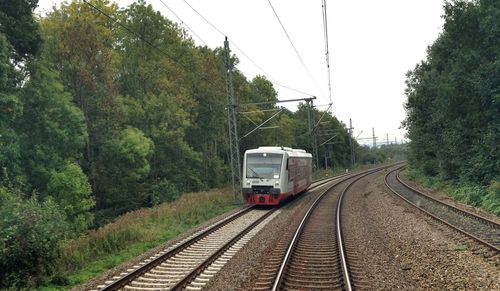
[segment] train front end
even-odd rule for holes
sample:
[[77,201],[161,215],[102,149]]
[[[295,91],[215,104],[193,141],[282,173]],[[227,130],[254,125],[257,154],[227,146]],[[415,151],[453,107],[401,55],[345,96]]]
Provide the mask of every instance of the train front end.
[[282,201],[286,199],[289,195],[286,190],[286,186],[284,182],[286,178],[285,166],[286,156],[286,152],[280,148],[268,147],[260,147],[259,149],[247,150],[244,157],[242,184],[242,193],[244,201],[248,204],[257,205],[277,205]]

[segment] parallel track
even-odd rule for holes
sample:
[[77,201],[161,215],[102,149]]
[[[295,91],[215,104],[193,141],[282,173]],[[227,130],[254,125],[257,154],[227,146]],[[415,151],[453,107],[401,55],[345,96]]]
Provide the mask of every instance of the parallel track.
[[[272,290],[316,290],[320,289],[331,290],[353,290],[352,280],[343,239],[341,224],[341,211],[343,198],[350,187],[360,179],[384,168],[367,171],[342,179],[328,187],[313,203],[306,213],[289,244],[273,283]],[[331,190],[339,184],[353,178],[354,178],[338,197],[330,194]],[[259,282],[256,289],[266,289],[265,282]],[[271,274],[264,274],[263,278],[274,276]]]
[[399,175],[402,166],[388,173],[385,177],[385,183],[390,190],[404,200],[428,215],[480,243],[493,251],[496,255],[500,254],[500,224],[488,219],[436,199],[411,187],[400,179]]

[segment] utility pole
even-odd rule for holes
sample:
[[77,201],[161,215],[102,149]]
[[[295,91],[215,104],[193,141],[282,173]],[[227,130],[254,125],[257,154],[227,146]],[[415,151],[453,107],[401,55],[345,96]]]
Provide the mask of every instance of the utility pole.
[[388,133],[386,133],[387,146],[389,146],[389,140]]
[[230,51],[227,37],[225,37],[224,45],[225,67],[227,94],[228,106],[227,104],[228,118],[229,146],[230,150],[230,158],[232,178],[232,184],[234,199],[240,194],[241,188],[241,172],[239,150],[239,142],[237,126],[235,97],[234,97],[232,79],[232,65],[230,62]]
[[319,163],[318,150],[317,145],[315,132],[313,131],[314,127],[313,116],[313,110],[312,112],[313,106],[313,99],[308,99],[310,100],[306,100],[306,101],[308,105],[308,127],[311,139],[311,143],[313,150],[313,154],[316,167],[320,166],[319,165]]
[[351,156],[351,168],[353,168],[355,163],[355,160],[354,151],[352,139],[353,137],[353,130],[354,128],[352,126],[352,120],[350,117],[349,122],[350,120],[349,131],[349,140]]
[[376,148],[376,138],[374,128],[372,128],[372,132],[373,144],[373,148]]

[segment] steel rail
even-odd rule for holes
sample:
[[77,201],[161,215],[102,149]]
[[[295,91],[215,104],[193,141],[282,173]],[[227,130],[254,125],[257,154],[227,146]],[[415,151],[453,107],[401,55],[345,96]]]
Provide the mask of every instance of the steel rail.
[[277,210],[279,208],[273,208],[264,215],[243,230],[237,235],[228,242],[222,246],[212,255],[202,262],[192,271],[188,274],[180,281],[171,288],[171,290],[181,290],[187,286],[191,282],[208,267],[222,255],[230,248],[253,229]]
[[489,224],[494,227],[500,229],[500,224],[492,220],[487,218],[471,212],[464,209],[461,209],[453,205],[437,199],[419,190],[412,187],[400,179],[400,172],[398,172],[396,176],[397,180],[403,185],[410,190],[433,201],[445,206],[460,214],[464,215],[483,222],[487,224]]
[[[351,183],[353,183],[363,177],[381,170],[395,165],[390,165],[368,170],[358,173],[351,175],[343,175],[345,178],[334,183],[329,187],[319,196],[315,200],[305,214],[300,223],[291,241],[283,259],[271,290],[276,291],[280,286],[284,278],[285,274],[285,269],[289,262],[293,251],[304,228],[309,218],[316,207],[323,198],[335,187],[339,185],[339,184],[357,176],[361,176]],[[347,276],[347,280],[349,280],[348,275]],[[350,286],[350,280],[349,283]]]
[[339,249],[339,254],[341,258],[341,263],[344,276],[345,288],[348,291],[352,291],[353,289],[351,280],[349,276],[349,270],[346,255],[344,250],[344,246],[343,237],[341,226],[341,210],[343,199],[347,192],[356,182],[365,177],[378,171],[370,172],[362,175],[356,178],[352,181],[349,184],[341,193],[337,203],[336,223],[337,237]]
[[[390,172],[385,175],[384,180],[386,185],[390,190],[392,192],[405,201],[419,210],[440,222],[455,230],[464,235],[470,238],[497,252],[500,252],[500,248],[497,247],[472,234],[469,233],[437,216],[422,208],[418,206],[402,195],[389,185],[387,178],[390,174],[404,167],[402,166]],[[452,207],[452,205],[444,204],[445,205]]]
[[142,275],[160,264],[168,258],[169,258],[180,252],[188,247],[198,241],[227,224],[245,214],[255,207],[253,206],[248,206],[235,213],[219,221],[201,232],[197,235],[190,239],[180,244],[176,247],[165,253],[157,257],[150,262],[141,266],[133,271],[125,275],[100,289],[101,290],[118,290]]

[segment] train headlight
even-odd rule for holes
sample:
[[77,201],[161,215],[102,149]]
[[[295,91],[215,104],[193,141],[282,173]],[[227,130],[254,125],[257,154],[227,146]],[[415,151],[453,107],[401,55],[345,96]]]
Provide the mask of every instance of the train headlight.
[[246,184],[249,185],[250,185],[250,180],[246,180]]
[[275,185],[279,185],[279,180],[276,180],[275,183]]

